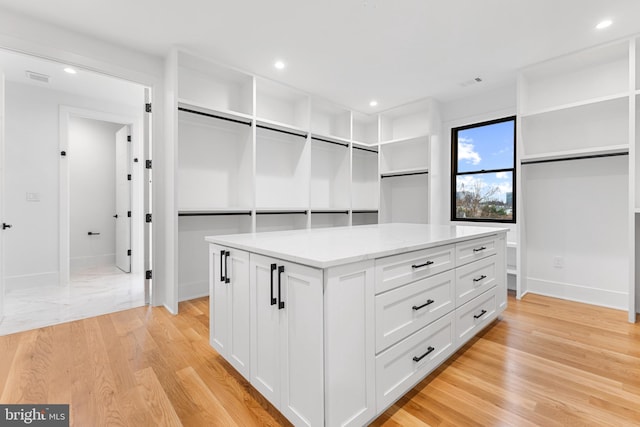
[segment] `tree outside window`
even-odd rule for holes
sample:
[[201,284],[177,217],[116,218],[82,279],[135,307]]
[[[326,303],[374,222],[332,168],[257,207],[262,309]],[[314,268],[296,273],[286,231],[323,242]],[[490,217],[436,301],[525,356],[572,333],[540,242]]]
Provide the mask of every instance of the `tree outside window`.
[[451,218],[454,221],[515,222],[515,120],[514,116],[500,119],[458,127],[452,129],[452,197]]

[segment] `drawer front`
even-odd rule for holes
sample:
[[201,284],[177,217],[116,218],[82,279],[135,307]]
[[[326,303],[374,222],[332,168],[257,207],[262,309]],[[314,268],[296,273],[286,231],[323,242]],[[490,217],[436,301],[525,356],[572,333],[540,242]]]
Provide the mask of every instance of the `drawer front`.
[[376,293],[384,292],[414,281],[454,268],[455,245],[447,245],[438,247],[377,259],[375,265]]
[[375,297],[376,346],[376,353],[381,351],[404,338],[454,309],[455,288],[454,284],[455,278],[454,269],[432,276],[392,290]]
[[494,255],[489,257],[463,266],[456,269],[456,287],[455,291],[456,297],[456,307],[459,307],[496,285],[496,263],[497,257]]
[[456,330],[456,345],[461,345],[472,337],[495,318],[497,314],[496,309],[496,300],[495,287],[456,310],[456,318],[455,322]]
[[469,241],[458,243],[455,248],[456,254],[456,266],[460,266],[489,256],[497,253],[498,237],[496,236],[490,236],[490,237],[471,240]]
[[454,313],[452,312],[393,346],[376,357],[376,389],[377,411],[380,412],[408,391],[412,387],[451,355],[454,348]]

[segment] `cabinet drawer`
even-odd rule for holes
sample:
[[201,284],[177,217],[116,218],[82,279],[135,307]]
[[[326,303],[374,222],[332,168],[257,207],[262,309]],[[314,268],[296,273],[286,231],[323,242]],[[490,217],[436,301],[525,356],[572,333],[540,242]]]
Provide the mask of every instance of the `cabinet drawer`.
[[406,392],[453,353],[454,346],[454,320],[453,311],[380,354],[376,358],[376,389],[377,411],[380,412]]
[[494,255],[489,257],[463,266],[456,269],[456,307],[459,307],[496,285],[496,261],[497,257]]
[[473,336],[496,317],[496,287],[490,290],[464,305],[456,310],[456,318],[455,322],[456,330],[456,344],[461,345]]
[[447,245],[438,247],[401,254],[379,259],[377,259],[375,265],[376,293],[384,292],[414,281],[448,270],[454,267],[454,259],[455,249],[454,245]]
[[376,296],[375,301],[376,337],[376,354],[430,323],[453,309],[454,305],[455,274],[453,269],[415,282]]
[[476,239],[456,244],[455,250],[456,252],[456,266],[460,266],[489,256],[495,254],[497,251],[498,236],[490,236],[485,238]]

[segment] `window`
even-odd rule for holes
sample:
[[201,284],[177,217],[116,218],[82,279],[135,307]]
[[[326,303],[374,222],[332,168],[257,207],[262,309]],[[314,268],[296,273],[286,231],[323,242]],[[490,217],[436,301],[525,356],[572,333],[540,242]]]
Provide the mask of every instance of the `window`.
[[454,128],[452,128],[452,194],[451,221],[515,222],[516,197],[515,192],[515,116]]

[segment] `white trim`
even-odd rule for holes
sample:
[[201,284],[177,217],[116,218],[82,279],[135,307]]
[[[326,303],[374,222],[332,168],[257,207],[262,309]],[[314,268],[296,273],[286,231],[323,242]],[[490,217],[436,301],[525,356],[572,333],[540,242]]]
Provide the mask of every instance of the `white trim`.
[[[133,116],[124,115],[68,106],[60,105],[59,112],[59,150],[68,152],[69,122],[71,116],[121,124],[130,126],[132,135],[132,148],[131,153],[132,157],[142,158],[142,124],[140,119]],[[59,175],[59,191],[60,195],[59,216],[59,255],[60,285],[68,284],[70,277],[70,249],[69,234],[70,230],[69,215],[69,167],[65,157],[60,160]],[[144,231],[141,222],[143,206],[143,187],[142,171],[135,167],[132,171],[132,226],[131,230],[132,252],[132,273],[139,273],[144,269],[142,252],[144,247],[143,237]],[[136,222],[134,218],[141,218]]]
[[22,289],[28,289],[32,288],[39,289],[49,286],[57,285],[59,281],[59,272],[51,272],[31,274],[6,277],[5,282],[6,290],[8,291]]
[[617,309],[624,310],[628,310],[628,294],[624,292],[588,287],[582,285],[550,281],[536,278],[526,277],[528,293],[532,293],[562,299]]

